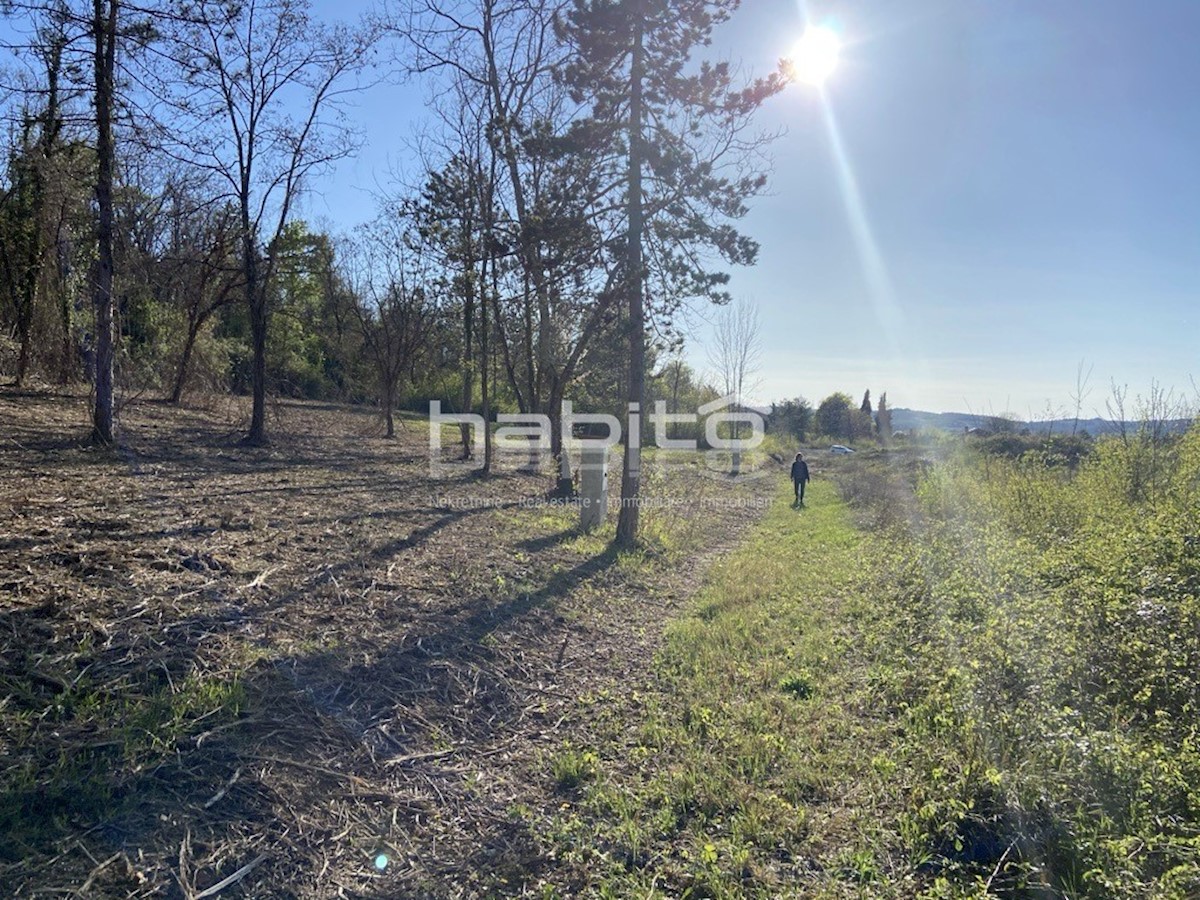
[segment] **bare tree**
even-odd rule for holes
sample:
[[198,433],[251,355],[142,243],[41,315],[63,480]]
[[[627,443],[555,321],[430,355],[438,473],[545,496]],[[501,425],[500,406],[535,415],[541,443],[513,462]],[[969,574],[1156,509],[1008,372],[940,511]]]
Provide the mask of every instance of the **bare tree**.
[[1110,419],[1117,429],[1124,466],[1128,497],[1131,502],[1145,502],[1155,505],[1167,489],[1171,464],[1177,455],[1174,437],[1193,416],[1184,397],[1152,380],[1147,396],[1138,395],[1132,402],[1129,398],[1129,387],[1112,381],[1106,407]]
[[419,239],[406,229],[403,220],[382,218],[360,230],[353,248],[350,269],[351,288],[356,300],[353,307],[364,344],[376,372],[387,437],[395,437],[394,406],[401,379],[406,371],[412,371],[423,349],[433,305],[427,291],[428,274]]
[[473,141],[463,141],[462,116],[469,107],[472,127],[483,126],[481,169],[490,175],[479,182],[486,187],[489,201],[481,206],[487,238],[484,244],[492,284],[489,297],[494,336],[509,386],[521,411],[544,413],[551,421],[551,451],[556,460],[556,492],[567,495],[572,489],[571,463],[561,444],[561,409],[568,389],[588,364],[595,337],[610,323],[620,294],[614,289],[620,273],[611,256],[620,228],[604,207],[597,157],[572,151],[566,138],[579,109],[555,75],[566,63],[567,48],[555,36],[555,22],[569,4],[561,0],[405,0],[396,27],[407,36],[414,51],[408,64],[415,72],[444,72],[453,89],[440,92],[455,107],[444,116],[449,141],[458,142],[450,155],[474,153]]
[[[757,384],[753,377],[761,358],[761,344],[757,306],[743,298],[719,309],[714,325],[712,342],[708,349],[709,364],[713,367],[715,379],[724,395],[730,398],[735,407],[741,407],[748,393],[754,390]],[[740,474],[741,452],[735,448],[732,455],[731,474]],[[739,440],[741,422],[734,421],[732,439]]]
[[217,312],[234,301],[243,289],[242,269],[238,262],[238,235],[235,210],[227,206],[214,207],[198,203],[184,191],[175,190],[170,197],[167,210],[169,233],[166,251],[161,261],[163,270],[160,287],[164,297],[182,313],[185,321],[184,337],[171,383],[169,402],[177,404],[181,401],[191,368],[192,357],[202,330]]
[[354,150],[353,137],[339,114],[347,94],[358,87],[352,76],[363,66],[373,35],[370,31],[324,26],[312,20],[306,0],[247,0],[243,3],[201,0],[188,10],[175,38],[173,60],[183,76],[171,84],[170,106],[174,114],[160,138],[176,157],[223,181],[237,209],[243,294],[250,316],[253,355],[252,372],[253,406],[247,444],[266,444],[265,411],[267,333],[270,319],[269,286],[276,271],[278,244],[308,177]]
[[1079,421],[1083,405],[1091,390],[1089,384],[1094,366],[1088,366],[1085,372],[1085,361],[1081,360],[1078,365],[1075,389],[1071,395],[1074,406],[1074,413],[1072,429],[1072,437],[1077,434]]

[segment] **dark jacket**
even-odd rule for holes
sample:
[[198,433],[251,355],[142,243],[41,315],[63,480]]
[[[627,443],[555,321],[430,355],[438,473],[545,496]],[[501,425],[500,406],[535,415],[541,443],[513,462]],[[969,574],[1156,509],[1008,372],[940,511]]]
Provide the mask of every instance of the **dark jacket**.
[[791,477],[793,481],[797,483],[806,482],[810,480],[809,470],[807,464],[804,460],[795,460],[791,467]]

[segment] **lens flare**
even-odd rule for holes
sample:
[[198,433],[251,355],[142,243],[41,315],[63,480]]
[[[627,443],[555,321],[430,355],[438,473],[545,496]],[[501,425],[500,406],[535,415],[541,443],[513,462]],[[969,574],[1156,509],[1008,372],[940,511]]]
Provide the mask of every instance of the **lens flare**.
[[837,67],[840,51],[840,41],[834,30],[821,26],[810,26],[797,44],[792,56],[792,71],[798,80],[818,86],[824,83]]

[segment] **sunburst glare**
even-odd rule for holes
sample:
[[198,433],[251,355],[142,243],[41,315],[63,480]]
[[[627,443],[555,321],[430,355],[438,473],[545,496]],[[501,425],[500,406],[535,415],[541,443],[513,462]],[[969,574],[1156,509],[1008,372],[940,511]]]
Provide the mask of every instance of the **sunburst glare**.
[[793,74],[798,80],[814,85],[821,86],[837,68],[841,43],[836,33],[831,28],[820,26],[810,26],[806,30],[794,49],[791,61]]

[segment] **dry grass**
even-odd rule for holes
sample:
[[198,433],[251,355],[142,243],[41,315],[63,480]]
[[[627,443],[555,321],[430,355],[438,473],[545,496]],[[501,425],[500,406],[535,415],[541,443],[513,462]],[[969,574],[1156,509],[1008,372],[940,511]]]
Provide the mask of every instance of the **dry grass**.
[[[122,446],[113,452],[86,447],[86,400],[75,395],[0,392],[0,846],[0,887],[5,896],[128,896],[431,897],[520,896],[555,864],[531,831],[527,810],[549,817],[561,804],[545,755],[589,728],[586,697],[647,673],[665,621],[694,588],[703,562],[759,516],[754,507],[700,506],[698,498],[765,497],[773,479],[734,485],[679,469],[651,480],[651,490],[688,501],[648,520],[652,550],[621,558],[599,536],[576,534],[571,510],[521,505],[542,496],[549,480],[507,469],[485,482],[464,475],[430,482],[424,424],[411,422],[396,441],[384,440],[370,412],[309,404],[277,404],[270,449],[240,447],[241,403],[223,398],[183,409],[138,402],[122,409]],[[492,505],[457,506],[471,496]]]

